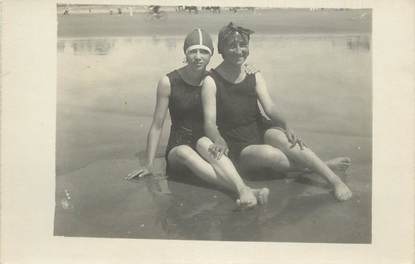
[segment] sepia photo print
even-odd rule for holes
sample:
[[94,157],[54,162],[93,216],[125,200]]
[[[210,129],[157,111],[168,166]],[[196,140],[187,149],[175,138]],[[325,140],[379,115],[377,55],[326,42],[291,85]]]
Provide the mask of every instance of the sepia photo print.
[[56,180],[54,236],[145,239],[370,244],[372,237],[372,12],[355,1],[355,5],[348,8],[294,8],[251,6],[173,6],[58,4],[56,145]]

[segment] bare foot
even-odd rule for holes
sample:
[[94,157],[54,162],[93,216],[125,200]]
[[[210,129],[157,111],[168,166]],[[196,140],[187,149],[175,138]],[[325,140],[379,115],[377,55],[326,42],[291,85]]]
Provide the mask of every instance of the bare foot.
[[351,165],[351,159],[348,157],[339,157],[326,161],[326,164],[330,169],[340,171],[346,171]]
[[246,187],[242,189],[241,188],[239,200],[238,198],[237,201],[236,201],[238,205],[239,206],[244,209],[245,208],[251,208],[257,205],[257,198],[256,198],[252,189],[248,187]]
[[342,182],[340,182],[334,185],[334,194],[336,198],[340,201],[344,201],[348,200],[352,197],[352,193],[350,189]]
[[269,190],[268,188],[263,188],[259,189],[252,189],[253,192],[257,200],[258,204],[263,205],[267,203],[268,202]]

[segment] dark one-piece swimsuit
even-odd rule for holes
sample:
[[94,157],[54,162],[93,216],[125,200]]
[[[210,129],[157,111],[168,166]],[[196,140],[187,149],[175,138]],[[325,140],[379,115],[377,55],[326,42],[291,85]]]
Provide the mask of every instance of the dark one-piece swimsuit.
[[171,118],[171,125],[170,134],[166,150],[165,157],[167,166],[166,167],[166,174],[173,177],[177,174],[176,170],[169,166],[168,157],[169,152],[175,147],[181,145],[187,145],[194,149],[195,149],[197,140],[204,136],[203,119],[203,112],[201,98],[201,86],[196,86],[186,83],[182,78],[177,70],[175,70],[167,74],[170,82],[171,89],[168,106]]
[[229,148],[229,156],[234,162],[238,162],[242,150],[249,145],[258,144],[264,144],[264,132],[271,127],[271,121],[263,116],[259,108],[256,91],[256,79],[255,74],[247,74],[244,80],[238,83],[232,83],[223,78],[218,72],[212,69],[209,74],[215,80],[216,88],[217,124],[219,131],[227,143]]

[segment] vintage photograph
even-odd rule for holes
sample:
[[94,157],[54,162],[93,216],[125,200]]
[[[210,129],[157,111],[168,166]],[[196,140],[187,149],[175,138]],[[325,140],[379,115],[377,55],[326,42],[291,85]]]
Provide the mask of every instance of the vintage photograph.
[[58,4],[56,11],[58,26],[57,55],[56,180],[54,236],[147,239],[271,242],[336,243],[371,244],[372,237],[372,10],[363,8],[357,0],[354,7],[348,8],[289,8],[238,6],[150,6]]

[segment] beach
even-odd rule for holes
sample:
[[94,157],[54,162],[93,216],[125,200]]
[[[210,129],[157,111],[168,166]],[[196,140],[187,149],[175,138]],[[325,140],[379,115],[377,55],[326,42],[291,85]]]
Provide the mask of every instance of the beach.
[[[366,10],[321,10],[313,12],[303,9],[265,9],[252,11],[191,14],[169,12],[166,21],[145,21],[142,14],[127,15],[85,14],[58,15],[58,62],[57,115],[55,236],[107,237],[204,240],[341,243],[371,243],[372,132],[371,41],[371,13]],[[254,187],[267,186],[271,191],[269,204],[247,211],[237,211],[234,195],[196,181],[172,181],[164,176],[164,151],[167,141],[170,122],[165,123],[157,158],[157,176],[127,182],[124,178],[129,172],[141,166],[142,158],[155,101],[155,85],[162,75],[180,66],[183,59],[181,44],[186,33],[196,26],[202,26],[213,35],[229,21],[248,26],[254,30],[250,61],[263,72],[272,96],[287,117],[289,124],[323,160],[345,155],[352,159],[352,165],[346,173],[340,173],[355,194],[350,201],[336,202],[329,186],[315,174],[296,174],[282,175],[270,173],[263,177],[246,175],[248,184]],[[209,66],[214,67],[220,60],[216,53]]]
[[259,9],[254,12],[245,10],[235,13],[227,11],[217,14],[206,12],[195,14],[168,12],[168,19],[164,21],[152,20],[146,22],[144,13],[139,13],[132,16],[125,14],[120,15],[98,14],[77,14],[65,16],[58,14],[58,36],[61,38],[126,36],[171,35],[184,35],[195,27],[202,27],[210,33],[217,33],[220,28],[231,21],[243,25],[248,25],[259,34],[371,34],[371,14],[370,10],[361,9],[357,10],[321,10],[312,12],[307,9]]

